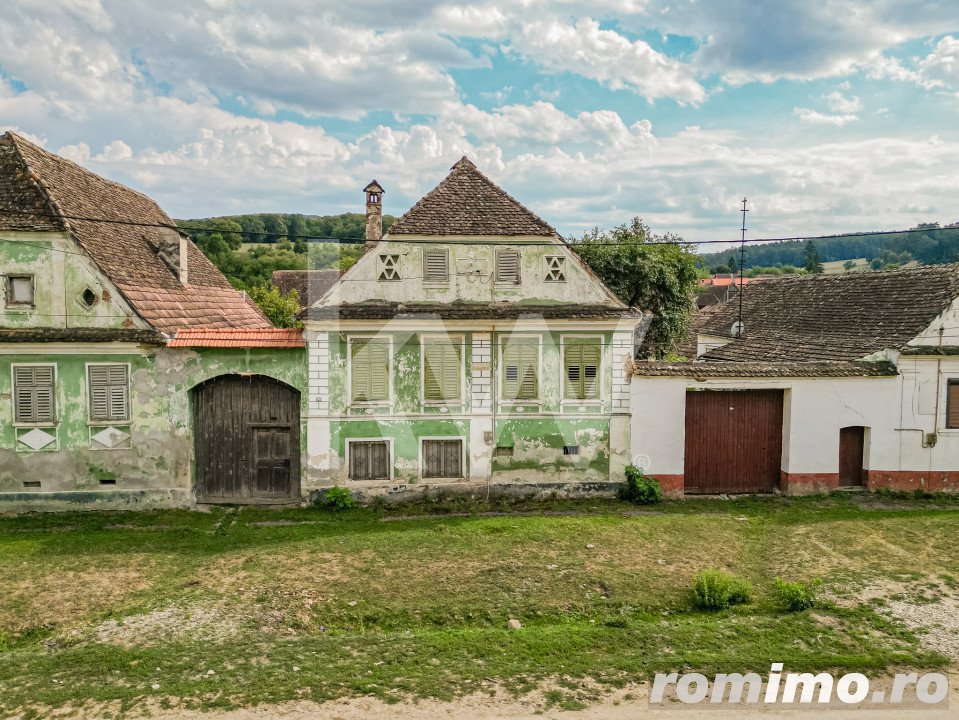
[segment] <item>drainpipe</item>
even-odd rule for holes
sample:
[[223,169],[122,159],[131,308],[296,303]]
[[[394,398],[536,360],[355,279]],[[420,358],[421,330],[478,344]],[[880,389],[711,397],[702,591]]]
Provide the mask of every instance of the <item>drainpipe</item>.
[[489,466],[487,476],[487,502],[489,499],[491,490],[492,470],[492,463],[495,456],[496,442],[496,437],[495,433],[496,427],[497,397],[497,368],[499,359],[496,355],[497,362],[494,362],[494,349],[496,338],[496,332],[495,323],[491,324],[490,341],[490,377],[491,399],[491,449],[489,452]]

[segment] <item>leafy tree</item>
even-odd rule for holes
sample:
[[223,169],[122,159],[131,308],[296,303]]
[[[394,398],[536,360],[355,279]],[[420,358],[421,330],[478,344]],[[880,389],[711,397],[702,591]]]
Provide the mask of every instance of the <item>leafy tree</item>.
[[731,268],[727,265],[718,265],[713,268],[713,274],[731,274]]
[[818,250],[814,241],[810,240],[805,244],[804,255],[805,262],[804,267],[809,273],[816,274],[822,274],[824,269]]
[[856,264],[854,260],[848,260],[843,264],[843,268],[848,272],[852,270],[856,267]]
[[630,222],[606,232],[596,227],[570,246],[626,304],[653,311],[655,317],[648,336],[658,356],[664,356],[681,337],[685,329],[691,306],[690,298],[696,284],[696,256],[690,246],[671,244],[653,244],[664,241],[680,241],[680,237],[671,234],[653,235],[640,218],[636,217]]
[[276,286],[257,286],[249,289],[249,294],[267,317],[276,327],[287,328],[301,326],[296,317],[300,309],[298,294],[295,289],[291,289],[286,295],[282,295]]
[[730,273],[735,274],[739,273],[739,263],[734,255],[730,255],[727,263]]

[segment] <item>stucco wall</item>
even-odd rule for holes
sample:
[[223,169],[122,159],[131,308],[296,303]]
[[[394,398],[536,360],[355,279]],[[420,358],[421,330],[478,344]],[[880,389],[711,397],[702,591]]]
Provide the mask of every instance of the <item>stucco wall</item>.
[[[6,506],[33,506],[45,498],[26,497],[47,493],[47,508],[58,502],[106,503],[127,502],[158,505],[183,505],[191,502],[193,449],[190,388],[214,376],[235,373],[264,374],[300,389],[303,415],[306,411],[306,362],[303,350],[247,349],[173,349],[119,344],[12,345],[0,346],[0,501]],[[57,423],[43,429],[55,435],[58,441],[39,451],[29,451],[16,437],[30,428],[14,429],[11,365],[15,363],[55,363],[57,368]],[[131,422],[115,425],[130,436],[130,441],[115,449],[91,449],[90,435],[107,425],[88,423],[86,364],[92,362],[129,363],[131,384]],[[301,433],[303,448],[301,455],[305,464],[305,433]]]

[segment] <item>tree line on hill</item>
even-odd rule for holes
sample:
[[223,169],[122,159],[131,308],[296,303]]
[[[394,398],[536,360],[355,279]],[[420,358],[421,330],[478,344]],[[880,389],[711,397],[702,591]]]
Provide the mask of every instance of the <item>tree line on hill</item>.
[[[873,269],[890,269],[915,260],[923,264],[959,262],[959,222],[941,226],[938,222],[920,224],[913,228],[914,232],[898,234],[889,233],[864,235],[855,233],[812,241],[794,240],[747,245],[744,267],[747,275],[766,274],[790,274],[804,269],[815,272],[810,266],[812,247],[820,262],[847,261],[846,269],[851,269],[847,262],[864,257]],[[701,264],[712,272],[739,272],[739,249],[701,254]]]

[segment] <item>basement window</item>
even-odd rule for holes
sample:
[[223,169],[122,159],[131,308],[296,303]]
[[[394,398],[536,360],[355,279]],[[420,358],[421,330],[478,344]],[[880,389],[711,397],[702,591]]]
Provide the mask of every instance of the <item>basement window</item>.
[[575,455],[580,455],[580,445],[564,445],[563,450],[564,456]]
[[510,446],[497,446],[494,452],[494,456],[499,457],[513,457],[514,448]]

